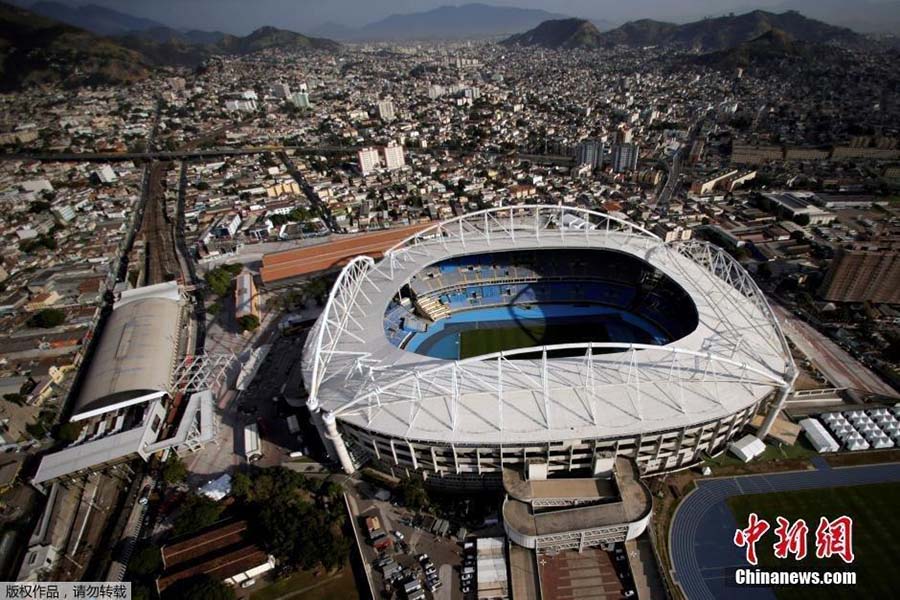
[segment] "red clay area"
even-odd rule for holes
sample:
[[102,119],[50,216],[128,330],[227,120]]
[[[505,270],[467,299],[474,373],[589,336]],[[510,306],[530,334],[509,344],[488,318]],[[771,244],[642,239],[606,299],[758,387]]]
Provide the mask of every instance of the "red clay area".
[[342,266],[358,255],[367,255],[379,258],[385,251],[404,239],[423,229],[430,227],[430,222],[405,227],[351,236],[342,236],[333,241],[306,247],[264,255],[260,273],[263,284],[283,279],[305,275]]
[[587,548],[580,553],[576,551],[564,551],[554,555],[541,554],[537,558],[542,600],[596,600],[624,598],[624,590],[617,573],[611,553],[595,548]]

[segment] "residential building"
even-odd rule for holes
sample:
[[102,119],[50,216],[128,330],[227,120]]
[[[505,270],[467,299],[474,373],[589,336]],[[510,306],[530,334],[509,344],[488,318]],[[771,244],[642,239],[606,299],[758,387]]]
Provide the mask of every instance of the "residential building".
[[605,149],[605,144],[601,140],[594,138],[586,138],[579,143],[576,149],[576,162],[577,166],[588,166],[592,169],[602,168]]
[[900,244],[895,242],[889,247],[876,243],[848,248],[839,248],[820,289],[820,294],[823,299],[834,302],[866,302],[894,304],[900,303]]
[[612,166],[615,173],[622,173],[636,170],[638,162],[639,152],[639,146],[631,143],[622,143],[613,146]]
[[365,176],[372,172],[380,166],[380,158],[379,151],[375,148],[364,148],[358,151],[358,164],[360,172]]
[[378,115],[381,120],[386,122],[394,120],[395,116],[395,112],[393,102],[390,100],[385,100],[378,102],[377,107],[378,111]]
[[394,144],[391,144],[383,149],[385,167],[390,171],[402,168],[405,164],[404,150],[402,146]]

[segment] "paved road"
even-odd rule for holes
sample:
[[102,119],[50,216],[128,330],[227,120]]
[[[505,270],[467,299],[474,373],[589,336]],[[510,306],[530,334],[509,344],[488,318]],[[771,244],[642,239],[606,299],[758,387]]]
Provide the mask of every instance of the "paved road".
[[822,374],[836,387],[855,389],[870,393],[896,397],[899,393],[830,339],[780,305],[773,303],[772,308],[783,327],[785,333],[791,340],[811,361]]
[[735,600],[775,600],[775,595],[771,588],[736,586],[734,582],[734,569],[747,567],[743,550],[733,544],[733,535],[738,526],[725,501],[728,497],[739,495],[900,481],[900,463],[857,467],[817,469],[813,471],[767,474],[705,480],[698,482],[698,487],[685,498],[676,510],[669,535],[669,549],[673,564],[673,577],[689,600],[713,600],[717,598],[727,598]]

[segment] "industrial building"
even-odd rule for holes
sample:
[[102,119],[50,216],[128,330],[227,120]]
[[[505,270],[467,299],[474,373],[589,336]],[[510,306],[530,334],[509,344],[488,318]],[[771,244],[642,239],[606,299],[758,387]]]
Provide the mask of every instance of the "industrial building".
[[[81,428],[78,437],[68,447],[43,457],[32,482],[39,485],[58,480],[67,480],[139,457],[147,461],[154,453],[180,448],[197,448],[214,437],[213,395],[208,388],[206,379],[178,380],[186,372],[178,368],[182,359],[187,305],[177,282],[169,282],[122,292],[105,325],[75,403],[70,420]],[[205,360],[197,359],[193,368],[201,368]]]

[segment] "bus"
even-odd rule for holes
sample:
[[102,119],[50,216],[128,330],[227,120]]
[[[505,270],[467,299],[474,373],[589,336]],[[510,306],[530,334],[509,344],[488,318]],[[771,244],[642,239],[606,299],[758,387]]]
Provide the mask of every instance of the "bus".
[[295,434],[300,431],[300,427],[298,419],[296,415],[291,415],[287,417],[287,423],[290,434]]
[[250,423],[244,427],[244,451],[245,457],[248,462],[254,461],[262,456],[260,440],[257,424],[255,423]]

